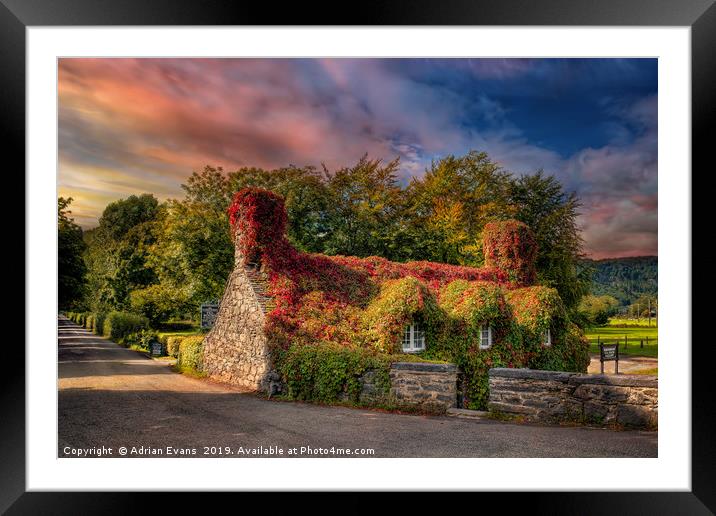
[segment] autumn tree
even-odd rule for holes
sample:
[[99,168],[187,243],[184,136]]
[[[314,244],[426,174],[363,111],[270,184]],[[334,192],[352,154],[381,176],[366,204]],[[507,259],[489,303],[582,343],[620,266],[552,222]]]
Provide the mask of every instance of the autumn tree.
[[452,155],[433,162],[422,177],[413,179],[405,193],[409,209],[408,215],[415,248],[413,258],[465,265],[478,265],[482,264],[481,243],[481,232],[487,222],[500,218],[509,218],[512,213],[507,198],[510,176],[483,152],[473,151],[464,156],[458,157]]

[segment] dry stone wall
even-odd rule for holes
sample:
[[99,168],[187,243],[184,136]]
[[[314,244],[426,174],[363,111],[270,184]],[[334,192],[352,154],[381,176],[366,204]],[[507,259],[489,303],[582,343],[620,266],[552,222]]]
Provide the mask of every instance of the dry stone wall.
[[362,404],[371,404],[388,403],[400,406],[410,406],[437,412],[441,412],[456,406],[457,394],[457,367],[452,364],[442,364],[415,362],[396,362],[391,365],[389,374],[390,378],[390,386],[387,395],[376,383],[376,376],[374,371],[368,371],[361,378],[362,390],[359,398]]
[[522,416],[531,421],[551,422],[570,421],[608,426],[613,425],[635,428],[656,428],[658,417],[658,383],[656,375],[592,375],[588,374],[520,369],[495,368],[489,371],[489,383],[490,391],[488,407],[490,411]]
[[455,407],[457,398],[457,367],[452,364],[440,364],[413,362],[396,362],[391,365],[390,373],[391,387],[391,393],[398,403],[422,406],[428,408],[445,409]]

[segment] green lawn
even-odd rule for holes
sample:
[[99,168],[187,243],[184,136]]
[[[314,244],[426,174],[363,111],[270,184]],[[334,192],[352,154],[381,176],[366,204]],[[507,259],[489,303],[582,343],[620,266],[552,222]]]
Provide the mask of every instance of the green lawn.
[[198,327],[196,329],[188,330],[163,331],[159,331],[157,334],[160,340],[164,341],[164,337],[177,336],[187,336],[196,335],[202,332],[200,330]]
[[[625,328],[610,326],[602,326],[585,330],[585,333],[590,342],[590,352],[595,353],[599,352],[598,341],[607,344],[613,344],[619,341],[619,353],[639,356],[658,357],[658,328],[654,327],[641,327]],[[642,339],[644,343],[644,348],[640,347]],[[625,335],[627,339],[627,344],[625,348]]]

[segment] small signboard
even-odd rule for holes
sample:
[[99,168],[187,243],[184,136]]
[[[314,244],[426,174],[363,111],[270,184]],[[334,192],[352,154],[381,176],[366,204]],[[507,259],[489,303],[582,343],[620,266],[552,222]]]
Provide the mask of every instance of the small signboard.
[[615,374],[618,374],[619,350],[619,344],[606,344],[600,343],[600,351],[601,373],[604,374],[604,362],[609,361],[615,361]]
[[156,341],[152,341],[150,345],[150,354],[153,356],[162,356],[163,354],[163,346],[161,342]]
[[201,329],[211,329],[214,325],[218,313],[219,307],[219,303],[203,303],[201,306]]

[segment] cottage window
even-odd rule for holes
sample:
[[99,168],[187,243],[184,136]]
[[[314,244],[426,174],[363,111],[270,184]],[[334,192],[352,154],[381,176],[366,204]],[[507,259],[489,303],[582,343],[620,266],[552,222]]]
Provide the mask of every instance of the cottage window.
[[423,328],[418,322],[413,322],[405,327],[404,330],[402,344],[402,348],[404,352],[415,352],[425,350],[425,337]]
[[551,336],[551,332],[549,328],[545,331],[543,339],[543,344],[545,347],[549,347],[552,345]]
[[480,331],[480,340],[479,345],[480,349],[486,349],[491,347],[492,343],[492,331],[491,326],[481,326]]

